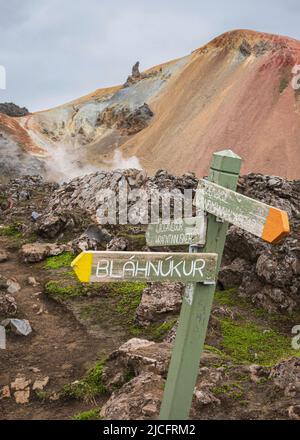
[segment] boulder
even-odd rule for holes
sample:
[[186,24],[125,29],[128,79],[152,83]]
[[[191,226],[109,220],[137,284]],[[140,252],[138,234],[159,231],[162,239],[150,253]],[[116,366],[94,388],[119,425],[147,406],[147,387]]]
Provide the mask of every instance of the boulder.
[[276,255],[269,253],[265,252],[258,257],[256,264],[256,272],[259,278],[265,283],[270,284],[275,287],[283,288],[287,285],[291,285],[295,275],[294,268],[298,267],[298,259],[293,255]]
[[222,267],[219,273],[219,281],[224,289],[227,289],[240,286],[243,280],[245,273],[251,271],[251,263],[241,258],[235,258],[231,264]]
[[20,252],[21,257],[25,263],[34,263],[39,262],[45,259],[49,256],[55,256],[60,254],[66,251],[71,251],[72,249],[70,245],[53,243],[41,243],[37,242],[23,245]]
[[122,237],[115,237],[109,242],[107,246],[107,250],[112,251],[125,251],[127,248],[129,244],[128,240]]
[[182,297],[184,290],[184,285],[181,283],[149,283],[148,287],[143,291],[141,301],[136,311],[136,319],[140,325],[147,325],[160,319],[163,314],[170,312],[175,313],[179,313],[182,301]]
[[164,381],[160,375],[151,372],[149,373],[144,373],[134,378],[127,383],[119,390],[114,392],[102,408],[100,414],[101,418],[108,420],[141,420],[148,419],[152,420],[157,418],[158,416],[163,393]]
[[269,378],[273,380],[275,385],[284,391],[285,396],[290,397],[300,397],[300,357],[294,357],[290,359],[282,361],[277,364],[272,368],[270,373]]
[[90,225],[85,231],[79,238],[72,241],[72,246],[75,253],[90,250],[100,250],[104,247],[112,240],[112,236],[106,229],[101,227],[97,225]]
[[36,221],[37,226],[35,230],[39,236],[50,239],[57,238],[61,233],[65,231],[69,231],[73,230],[75,226],[79,221],[77,217],[72,213],[68,211],[63,211],[58,213],[50,213],[46,215],[40,216]]
[[111,354],[105,364],[102,376],[103,383],[108,390],[113,391],[117,387],[123,385],[130,376],[137,376],[142,373],[148,372],[152,372],[166,377],[169,360],[171,355],[171,345],[165,342],[159,344],[146,340],[136,338],[132,338],[121,346]]

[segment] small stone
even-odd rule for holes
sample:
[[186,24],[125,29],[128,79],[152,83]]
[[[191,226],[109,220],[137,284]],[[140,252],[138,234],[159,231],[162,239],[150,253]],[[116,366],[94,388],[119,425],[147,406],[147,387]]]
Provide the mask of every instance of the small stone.
[[9,386],[5,386],[1,389],[0,394],[0,400],[4,399],[5,398],[10,398],[11,396],[10,390]]
[[288,408],[288,415],[290,419],[295,420],[300,420],[300,405],[293,405]]
[[156,415],[158,412],[158,408],[156,404],[154,403],[147,403],[142,409],[142,413],[145,415],[150,417]]
[[35,373],[39,373],[40,371],[40,369],[36,367],[29,367],[29,370]]
[[259,365],[254,364],[249,366],[250,378],[252,382],[258,383],[260,382],[262,378],[266,378],[268,375],[269,374],[267,369]]
[[73,365],[71,364],[65,363],[67,364],[63,364],[61,367],[62,370],[69,370],[73,368]]
[[12,295],[8,294],[2,294],[0,291],[0,316],[4,317],[13,316],[17,313],[17,304],[15,299]]
[[114,251],[124,251],[126,250],[129,243],[128,240],[122,237],[117,237],[115,238],[114,238],[109,242],[107,246],[107,250]]
[[26,379],[26,377],[21,375],[17,377],[14,382],[11,383],[11,388],[17,391],[22,390],[23,390],[28,387],[31,383],[31,381],[30,379]]
[[211,391],[207,389],[199,390],[195,389],[194,393],[196,400],[198,404],[206,405],[213,404],[220,405],[221,403],[220,399],[216,398]]
[[8,293],[13,294],[14,294],[21,290],[21,286],[20,285],[17,281],[9,279],[8,281],[7,279],[7,284],[8,288],[7,289]]
[[23,320],[19,319],[7,319],[2,322],[2,325],[5,327],[10,326],[11,329],[15,334],[24,336],[28,336],[32,331],[29,321],[24,319]]
[[30,389],[29,388],[25,388],[27,389],[20,391],[16,391],[14,394],[15,400],[17,404],[25,404],[29,402],[30,393]]
[[40,217],[41,217],[41,214],[37,213],[38,212],[33,211],[31,215],[32,220],[35,221]]
[[49,377],[47,376],[42,379],[37,379],[33,384],[32,390],[43,390],[46,385],[47,385],[49,381]]
[[59,394],[54,392],[54,393],[50,395],[49,400],[52,401],[58,401],[60,399],[60,395]]
[[39,284],[35,279],[34,277],[28,277],[28,284],[32,286],[33,287],[35,287],[39,285]]

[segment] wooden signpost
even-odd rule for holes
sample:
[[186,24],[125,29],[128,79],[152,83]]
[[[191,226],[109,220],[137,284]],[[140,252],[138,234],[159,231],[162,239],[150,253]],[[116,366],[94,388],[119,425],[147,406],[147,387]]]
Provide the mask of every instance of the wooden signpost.
[[[99,282],[130,280],[165,281],[181,281],[187,283],[181,309],[176,337],[160,412],[160,420],[182,420],[188,417],[196,382],[215,290],[216,281],[221,262],[229,222],[242,228],[269,242],[274,243],[289,233],[289,224],[286,212],[241,195],[235,192],[240,172],[241,158],[231,151],[227,150],[213,154],[208,180],[200,180],[197,195],[197,218],[185,220],[179,227],[174,221],[167,225],[149,225],[146,236],[148,246],[168,246],[190,244],[189,253],[136,252],[83,252],[72,262],[72,266],[81,282]],[[209,214],[204,216],[204,211]]]
[[187,219],[183,219],[180,223],[172,221],[169,223],[150,224],[147,229],[146,238],[147,245],[151,247],[186,245],[204,245],[206,241],[206,216],[201,216]]
[[288,217],[287,213],[280,209],[272,207],[266,204],[250,198],[228,189],[209,181],[201,179],[198,186],[200,196],[196,203],[203,206],[204,210],[259,237],[268,242],[275,243],[291,232],[290,231]]
[[188,253],[138,252],[116,252],[106,251],[102,252],[92,251],[83,252],[72,262],[72,266],[80,281],[83,282],[90,282],[133,281],[180,281],[185,282],[198,281],[206,284],[214,283],[218,256],[214,253],[203,253],[192,254]]

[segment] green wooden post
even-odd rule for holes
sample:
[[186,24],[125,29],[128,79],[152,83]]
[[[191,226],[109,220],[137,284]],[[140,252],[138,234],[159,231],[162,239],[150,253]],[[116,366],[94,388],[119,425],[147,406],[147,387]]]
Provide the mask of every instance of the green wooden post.
[[[182,305],[175,342],[164,393],[160,414],[160,420],[183,420],[188,418],[195,386],[198,374],[200,359],[203,349],[216,285],[205,285],[201,283],[194,283],[187,286]],[[214,153],[209,174],[209,180],[232,190],[236,190],[241,164],[241,158],[231,151],[228,150]],[[209,213],[208,218],[206,246],[200,252],[213,252],[218,254],[217,274],[220,267],[228,226],[227,222],[221,222],[214,216]],[[191,247],[190,252],[198,252],[200,247]]]

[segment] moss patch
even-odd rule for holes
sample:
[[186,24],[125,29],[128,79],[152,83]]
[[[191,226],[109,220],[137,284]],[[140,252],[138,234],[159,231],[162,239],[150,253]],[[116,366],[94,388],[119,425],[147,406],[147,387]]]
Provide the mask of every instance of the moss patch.
[[236,288],[232,288],[227,290],[215,292],[215,301],[220,305],[235,306],[240,304],[242,299],[238,297]]
[[279,86],[279,92],[281,95],[288,86],[290,81],[290,70],[288,69],[284,69],[281,75]]
[[136,309],[141,301],[142,293],[146,286],[146,283],[140,282],[123,282],[121,283],[110,283],[110,289],[112,294],[118,296],[118,303],[116,307],[116,311],[121,315],[127,316],[132,314]]
[[76,414],[73,418],[73,420],[100,420],[101,418],[99,412],[100,414],[100,408],[95,408],[90,410]]
[[123,282],[121,283],[104,283],[86,286],[86,289],[91,290],[92,288],[95,299],[90,303],[83,303],[80,308],[80,316],[84,319],[100,325],[105,329],[115,325],[123,328],[129,332],[128,336],[132,335],[136,336],[140,336],[140,329],[135,324],[135,311],[140,302],[143,290],[146,286],[146,283],[135,282]]
[[234,400],[238,400],[243,398],[244,396],[244,391],[241,385],[236,383],[228,383],[226,384],[221,385],[223,386],[213,388],[212,393],[213,391],[213,395],[220,396],[224,395]]
[[0,236],[13,237],[18,238],[22,236],[22,233],[19,231],[18,226],[14,225],[10,225],[12,226],[5,226],[0,228]]
[[86,376],[81,380],[74,383],[65,385],[61,393],[61,397],[67,399],[76,399],[89,401],[98,395],[106,393],[106,389],[102,382],[102,375],[105,361],[99,362],[87,372]]
[[63,299],[72,298],[80,296],[84,294],[84,290],[82,286],[78,284],[79,285],[72,285],[62,286],[61,283],[54,281],[49,281],[45,286],[44,290],[46,294],[54,298],[59,298]]
[[130,249],[135,250],[141,250],[145,245],[146,247],[146,242],[145,233],[137,234],[133,234],[122,232],[117,235],[118,237],[122,237],[128,240]]
[[73,253],[69,252],[64,252],[61,254],[56,256],[48,257],[44,266],[45,269],[59,269],[65,267],[70,267],[71,263],[74,259],[74,257]]
[[223,337],[222,345],[225,352],[233,357],[236,361],[240,362],[257,363],[261,365],[270,366],[281,360],[298,354],[291,347],[291,342],[290,338],[279,333],[273,330],[265,330],[257,325],[249,322],[235,323],[228,319],[221,320],[221,326]]
[[176,323],[177,322],[177,318],[173,318],[175,319],[168,320],[163,323],[159,325],[154,325],[151,327],[150,328],[150,334],[155,341],[158,341],[162,340],[173,327]]

